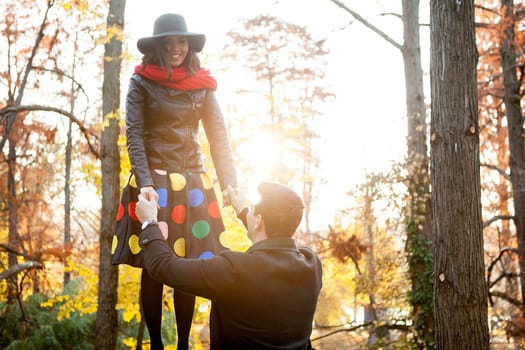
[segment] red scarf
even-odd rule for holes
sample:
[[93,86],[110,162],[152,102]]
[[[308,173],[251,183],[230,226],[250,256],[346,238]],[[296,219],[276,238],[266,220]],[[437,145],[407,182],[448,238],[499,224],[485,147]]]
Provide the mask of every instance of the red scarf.
[[209,71],[202,68],[194,75],[190,76],[184,67],[173,68],[172,71],[171,78],[168,78],[169,74],[167,69],[155,65],[147,64],[144,69],[141,65],[137,65],[134,70],[134,73],[138,74],[159,84],[173,89],[185,91],[194,90],[204,88],[216,90],[217,84],[215,78],[211,76]]

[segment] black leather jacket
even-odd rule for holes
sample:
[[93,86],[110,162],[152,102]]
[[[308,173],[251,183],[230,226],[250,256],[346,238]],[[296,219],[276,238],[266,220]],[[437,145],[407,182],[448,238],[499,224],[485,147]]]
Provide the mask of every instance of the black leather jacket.
[[199,120],[201,120],[210,145],[211,154],[221,189],[229,185],[237,186],[237,178],[224,120],[217,101],[214,91],[205,89],[186,91],[173,90],[155,83],[135,73],[130,80],[126,104],[127,113],[126,118],[126,128],[127,144],[131,165],[136,177],[139,188],[147,186],[154,186],[150,173],[150,169],[161,169],[170,172],[181,172],[186,171],[203,172],[204,168],[202,158],[202,154],[198,139]]

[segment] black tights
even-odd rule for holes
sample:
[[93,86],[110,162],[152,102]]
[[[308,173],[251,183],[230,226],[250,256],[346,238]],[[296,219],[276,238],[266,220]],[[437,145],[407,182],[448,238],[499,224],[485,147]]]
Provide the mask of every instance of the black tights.
[[[141,297],[145,321],[149,332],[151,343],[151,350],[163,350],[163,345],[161,335],[162,301],[163,284],[160,283],[151,278],[145,269],[143,269],[141,280]],[[173,290],[178,343],[177,350],[189,350],[189,335],[194,312],[195,300],[195,296]]]

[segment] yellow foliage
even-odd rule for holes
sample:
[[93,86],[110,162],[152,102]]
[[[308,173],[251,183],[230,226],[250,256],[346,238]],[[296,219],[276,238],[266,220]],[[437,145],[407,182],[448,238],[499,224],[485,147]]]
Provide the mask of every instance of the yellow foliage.
[[63,9],[67,11],[69,11],[76,10],[82,12],[80,13],[85,13],[89,8],[89,1],[85,0],[74,0],[72,1],[64,1],[62,4]]
[[137,322],[141,321],[140,307],[139,303],[140,283],[141,269],[132,267],[127,265],[119,265],[118,298],[116,308],[118,310],[122,310],[124,321],[132,322],[134,318]]
[[[7,280],[4,280],[0,281],[0,302],[3,302],[7,301]],[[7,252],[1,252],[0,255],[0,266],[8,266],[8,256]],[[4,230],[0,230],[0,242],[7,242],[8,240],[8,231],[9,230],[5,229]]]
[[124,345],[125,345],[131,348],[132,349],[136,349],[137,344],[136,339],[132,337],[129,337],[123,340]]
[[111,120],[114,119],[118,121],[119,125],[121,124],[121,120],[122,114],[120,110],[121,109],[116,109],[115,111],[107,113],[104,117],[103,125],[104,129],[105,127],[109,127],[110,123]]
[[126,139],[125,135],[120,135],[118,140],[118,144],[120,152],[120,183],[122,184],[126,184],[128,179],[131,167],[131,164],[129,159],[129,155],[127,151],[126,143]]
[[120,54],[120,58],[122,61],[129,62],[137,61],[138,59],[135,55],[128,51],[123,51],[121,55]]
[[76,294],[68,295],[58,295],[41,304],[41,307],[46,307],[50,308],[58,304],[58,312],[57,319],[60,320],[71,317],[71,313],[78,312],[82,315],[95,313],[97,309],[98,287],[98,275],[89,268],[81,264],[75,264],[70,257],[68,258],[66,264],[65,271],[73,272],[77,275],[82,287],[77,289]]
[[122,149],[122,148],[126,148],[127,144],[127,140],[125,135],[121,134],[120,133],[117,141],[117,145]]
[[7,280],[4,280],[0,281],[0,302],[6,302],[7,300],[7,288],[8,290]]
[[118,26],[111,26],[107,28],[105,40],[105,44],[107,44],[114,38],[119,41],[123,41],[124,36],[123,33],[122,28]]
[[323,324],[344,324],[354,321],[355,315],[350,312],[354,305],[365,305],[367,300],[363,295],[358,294],[356,290],[356,278],[357,272],[354,265],[350,263],[346,264],[341,264],[336,258],[325,258],[323,261],[323,286],[319,299],[315,317],[316,323]]
[[[84,162],[81,166],[81,172],[84,176],[86,182],[93,182],[98,192],[100,191],[101,183],[100,164],[97,162]],[[101,193],[96,193],[99,194]]]

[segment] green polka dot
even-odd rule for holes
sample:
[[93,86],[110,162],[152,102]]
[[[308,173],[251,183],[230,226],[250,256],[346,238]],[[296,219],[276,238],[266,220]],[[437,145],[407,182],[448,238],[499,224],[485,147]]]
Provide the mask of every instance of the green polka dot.
[[203,220],[198,220],[193,224],[192,229],[192,233],[196,238],[201,239],[205,237],[209,234],[210,230],[210,226],[207,221]]

